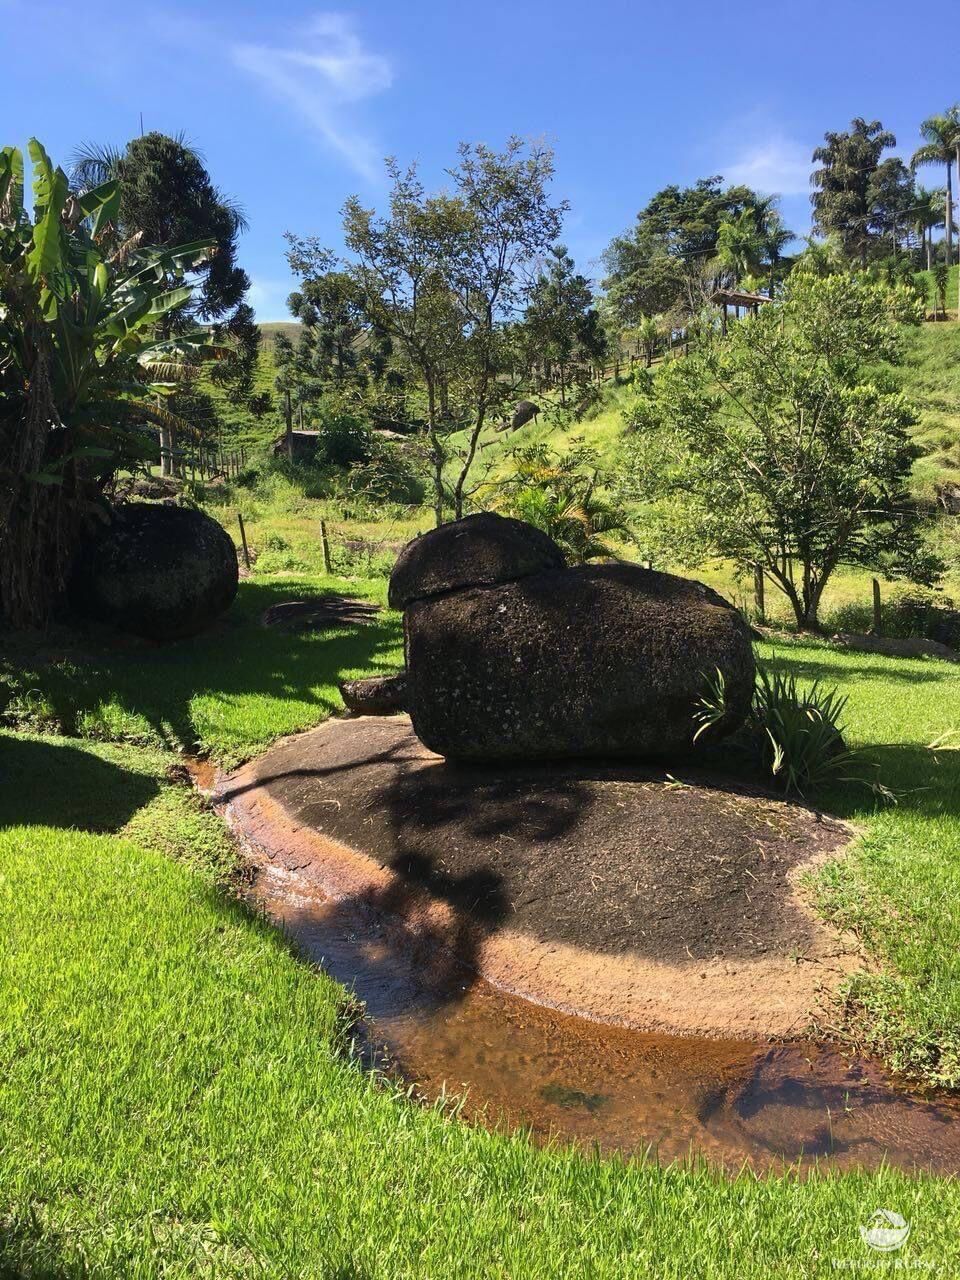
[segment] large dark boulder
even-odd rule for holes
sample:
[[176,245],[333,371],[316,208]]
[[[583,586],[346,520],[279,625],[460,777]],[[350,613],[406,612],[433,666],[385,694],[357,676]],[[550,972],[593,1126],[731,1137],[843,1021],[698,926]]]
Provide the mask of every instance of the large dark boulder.
[[693,749],[697,704],[718,667],[725,679],[727,715],[710,733],[715,738],[740,726],[749,710],[754,680],[754,662],[749,628],[736,610],[708,587],[679,577],[619,563],[544,571],[493,587],[465,589],[410,604],[405,613],[408,688],[407,703],[416,733],[429,748],[451,759],[469,761],[624,755],[658,759],[688,755]]
[[524,522],[490,513],[480,513],[436,528],[409,543],[399,556],[390,578],[389,603],[394,609],[404,609],[413,601],[440,595],[466,587],[506,583],[544,570],[562,567],[565,563],[562,551],[547,535]]
[[77,612],[130,633],[155,640],[171,640],[191,636],[205,628],[229,606],[237,593],[238,567],[234,545],[220,524],[199,510],[164,505],[130,504],[115,508],[109,524],[99,527],[79,550],[69,586],[70,601]]

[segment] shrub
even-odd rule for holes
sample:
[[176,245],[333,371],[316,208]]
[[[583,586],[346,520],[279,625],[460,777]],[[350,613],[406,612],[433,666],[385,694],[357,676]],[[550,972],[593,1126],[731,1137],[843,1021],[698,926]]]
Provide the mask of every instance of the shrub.
[[[859,755],[845,746],[841,721],[847,700],[836,691],[823,689],[818,682],[804,689],[799,688],[795,676],[771,670],[759,664],[751,709],[745,732],[752,745],[757,748],[765,769],[781,784],[786,792],[804,795],[833,782],[865,782]],[[705,676],[706,686],[695,717],[698,723],[695,742],[723,717],[726,711],[726,690],[722,672],[718,669],[714,675]],[[874,783],[873,789],[884,790]]]
[[[902,639],[916,637],[933,639],[960,648],[960,613],[954,608],[954,600],[940,592],[916,584],[893,589],[881,603],[881,631],[884,636]],[[828,626],[833,631],[860,633],[868,632],[873,626],[873,608],[864,601],[839,606],[829,615]]]
[[358,418],[346,413],[339,413],[324,421],[319,432],[317,459],[322,464],[343,468],[369,461],[371,450],[371,434],[368,426]]

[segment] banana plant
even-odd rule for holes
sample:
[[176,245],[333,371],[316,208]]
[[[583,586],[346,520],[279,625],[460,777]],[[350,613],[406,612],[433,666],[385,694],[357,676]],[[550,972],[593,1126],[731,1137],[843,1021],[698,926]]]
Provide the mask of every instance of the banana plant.
[[[160,321],[191,298],[190,272],[215,251],[215,241],[201,241],[175,248],[152,248],[131,240],[118,246],[115,231],[121,193],[113,180],[80,195],[71,193],[67,177],[34,138],[27,146],[32,167],[32,213],[25,203],[23,154],[13,146],[0,149],[0,600],[9,619],[33,622],[44,615],[61,582],[69,552],[62,533],[96,502],[117,471],[137,465],[155,452],[153,429],[171,427],[189,433],[191,428],[166,409],[163,403],[202,358],[220,355],[202,330],[164,337]],[[52,581],[11,582],[18,565],[32,565],[34,577],[46,561]],[[59,542],[49,558],[22,541],[41,538],[48,529],[57,529]],[[47,510],[36,488],[45,488],[58,510]]]

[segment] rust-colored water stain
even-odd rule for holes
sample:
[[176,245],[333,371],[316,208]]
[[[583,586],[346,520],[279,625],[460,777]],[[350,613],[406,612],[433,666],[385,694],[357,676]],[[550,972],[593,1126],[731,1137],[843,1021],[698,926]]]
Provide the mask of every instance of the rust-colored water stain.
[[403,931],[355,905],[334,904],[291,870],[268,866],[258,874],[251,897],[287,932],[300,952],[351,988],[367,1006],[371,1041],[427,1099],[450,1094],[464,1096],[463,1114],[468,1120],[528,1128],[537,1140],[560,1139],[629,1155],[653,1151],[663,1162],[696,1153],[731,1171],[745,1164],[771,1171],[797,1161],[840,1169],[877,1167],[880,1163],[947,1174],[960,1172],[960,1103],[950,1096],[914,1094],[898,1086],[879,1064],[804,1040],[758,1047],[757,1043],[650,1034],[582,1020],[511,997],[477,978],[442,951],[419,951]]
[[182,764],[194,786],[202,793],[212,793],[216,785],[218,773],[216,764],[208,758],[184,754],[181,758]]

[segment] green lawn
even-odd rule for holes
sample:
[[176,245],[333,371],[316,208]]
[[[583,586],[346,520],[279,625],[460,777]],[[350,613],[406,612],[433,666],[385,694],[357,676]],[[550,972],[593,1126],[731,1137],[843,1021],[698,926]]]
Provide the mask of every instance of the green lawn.
[[38,655],[35,637],[25,639],[22,650],[9,647],[0,654],[0,694],[6,690],[8,721],[19,727],[47,730],[94,739],[130,742],[211,754],[228,764],[248,757],[274,738],[309,727],[342,707],[336,681],[347,676],[394,669],[403,661],[399,616],[386,610],[374,625],[350,631],[290,634],[259,625],[262,614],[270,605],[329,590],[346,591],[385,603],[385,581],[363,582],[278,576],[242,584],[236,603],[218,626],[198,638],[163,647],[141,646],[118,650],[98,646],[93,638],[68,635],[49,639]]
[[[552,1277],[557,1276],[758,1277],[820,1275],[889,1264],[866,1253],[857,1229],[878,1206],[897,1209],[914,1227],[897,1263],[936,1275],[960,1270],[960,1185],[900,1173],[728,1180],[702,1167],[670,1168],[533,1148],[525,1138],[469,1129],[447,1112],[417,1106],[367,1075],[344,1052],[343,991],[319,972],[297,962],[274,931],[242,911],[218,887],[232,867],[216,817],[167,777],[173,743],[201,744],[223,758],[239,759],[277,735],[314,724],[338,705],[335,681],[342,670],[387,669],[400,659],[396,615],[366,632],[297,638],[264,631],[257,621],[265,605],[332,582],[249,581],[221,631],[165,650],[99,651],[89,638],[15,676],[25,655],[8,652],[13,699],[7,711],[23,726],[65,724],[81,739],[22,732],[0,735],[0,1196],[0,1276]],[[846,1028],[913,1070],[960,1085],[960,751],[928,745],[960,726],[960,670],[940,663],[843,654],[808,641],[778,646],[776,661],[849,692],[850,738],[870,746],[900,803],[879,809],[865,790],[828,798],[830,805],[866,830],[852,854],[818,880],[823,909],[858,927],[883,968],[854,985]],[[382,582],[365,590],[382,599]]]

